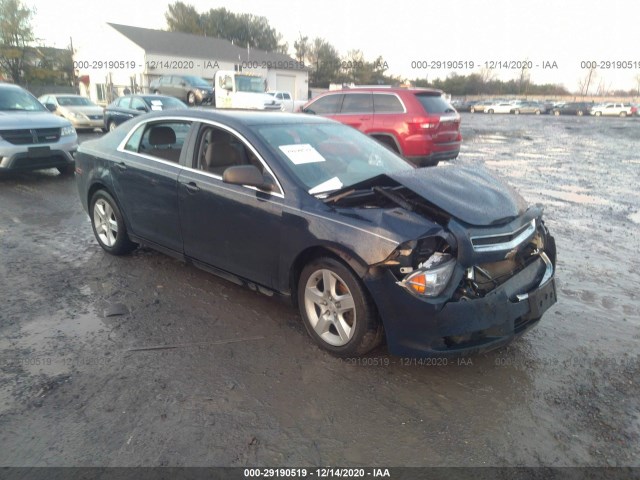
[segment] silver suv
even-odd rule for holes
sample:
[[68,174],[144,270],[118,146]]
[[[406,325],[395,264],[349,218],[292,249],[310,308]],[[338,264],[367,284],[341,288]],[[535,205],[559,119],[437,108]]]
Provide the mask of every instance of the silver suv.
[[4,171],[33,170],[51,168],[56,168],[63,174],[73,172],[75,163],[73,156],[78,147],[77,134],[70,122],[49,112],[33,95],[16,85],[0,83],[0,173]]

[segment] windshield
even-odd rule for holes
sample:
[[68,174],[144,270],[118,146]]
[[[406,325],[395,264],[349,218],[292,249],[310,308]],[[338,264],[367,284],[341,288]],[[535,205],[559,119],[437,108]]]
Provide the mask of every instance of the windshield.
[[333,124],[298,123],[294,124],[259,126],[256,131],[282,160],[289,170],[303,183],[310,194],[321,195],[340,189],[382,174],[413,169],[413,166],[376,141],[348,126]]
[[64,106],[97,106],[92,101],[87,98],[78,96],[56,96],[59,105]]
[[143,97],[148,106],[153,110],[163,110],[181,108],[188,108],[186,104],[181,101],[177,99],[172,97],[156,96],[147,96]]
[[256,77],[244,75],[236,75],[235,78],[236,86],[236,91],[248,92],[259,93],[264,93],[265,89],[264,80],[260,77]]
[[185,76],[184,78],[187,80],[190,85],[202,87],[207,87],[211,88],[211,86],[207,81],[200,77],[194,76]]
[[21,89],[7,88],[0,88],[0,110],[29,111],[48,111],[35,97],[26,91]]

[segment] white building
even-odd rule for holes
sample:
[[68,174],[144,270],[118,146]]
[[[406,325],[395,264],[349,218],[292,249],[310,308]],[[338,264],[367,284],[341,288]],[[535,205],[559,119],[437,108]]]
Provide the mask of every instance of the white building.
[[80,93],[101,104],[105,104],[127,91],[148,93],[151,80],[163,75],[195,75],[212,82],[216,70],[238,70],[266,77],[267,89],[290,91],[296,100],[306,100],[308,96],[308,70],[287,55],[254,49],[241,48],[226,40],[183,33],[157,30],[107,23],[92,38],[74,40],[77,46],[73,59],[80,85]]

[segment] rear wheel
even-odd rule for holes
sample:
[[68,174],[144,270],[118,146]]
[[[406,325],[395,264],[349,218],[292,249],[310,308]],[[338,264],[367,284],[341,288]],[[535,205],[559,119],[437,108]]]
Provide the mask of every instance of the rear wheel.
[[620,112],[619,116],[621,117],[625,117],[627,116],[626,112],[622,111],[624,112]]
[[474,107],[471,107],[469,111],[471,112],[469,113],[475,113],[475,111],[476,111]]
[[537,109],[536,111],[535,109],[535,114],[538,115],[540,115],[541,114],[541,110]]
[[489,109],[488,112],[489,114],[493,114],[494,112],[494,110],[493,109]]
[[514,114],[519,115],[520,113],[519,109],[515,109],[513,112]]
[[595,116],[599,117],[600,116],[602,115],[602,112],[598,111],[596,113],[595,111]]
[[578,110],[577,113],[578,116],[583,116],[584,114],[585,113],[581,110]]
[[552,113],[556,116],[560,116],[560,112],[556,110],[557,111],[555,111]]
[[189,92],[187,96],[187,101],[188,105],[193,106],[196,104],[196,97],[194,92]]
[[123,218],[122,214],[116,202],[110,194],[104,190],[98,190],[91,199],[90,206],[90,216],[95,237],[102,248],[109,253],[115,255],[122,255],[130,252],[136,248],[136,244],[130,241]]
[[345,265],[330,257],[321,257],[312,261],[302,270],[298,283],[298,302],[302,318],[308,333],[318,345],[334,354],[341,356],[363,355],[381,343],[383,332],[374,304],[360,281]]

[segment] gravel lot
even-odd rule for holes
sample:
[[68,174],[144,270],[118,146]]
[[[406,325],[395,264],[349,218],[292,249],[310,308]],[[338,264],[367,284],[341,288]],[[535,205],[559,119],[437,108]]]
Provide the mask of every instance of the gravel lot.
[[463,150],[456,164],[486,165],[518,188],[529,202],[545,204],[547,224],[558,241],[558,302],[535,329],[505,349],[436,367],[390,356],[384,347],[359,362],[343,362],[316,348],[306,334],[297,312],[285,302],[255,293],[145,248],[123,258],[110,257],[98,247],[77,197],[74,180],[51,170],[0,177],[0,292],[0,466],[327,466],[640,466],[640,234],[640,151],[640,119],[627,119],[463,114]]

